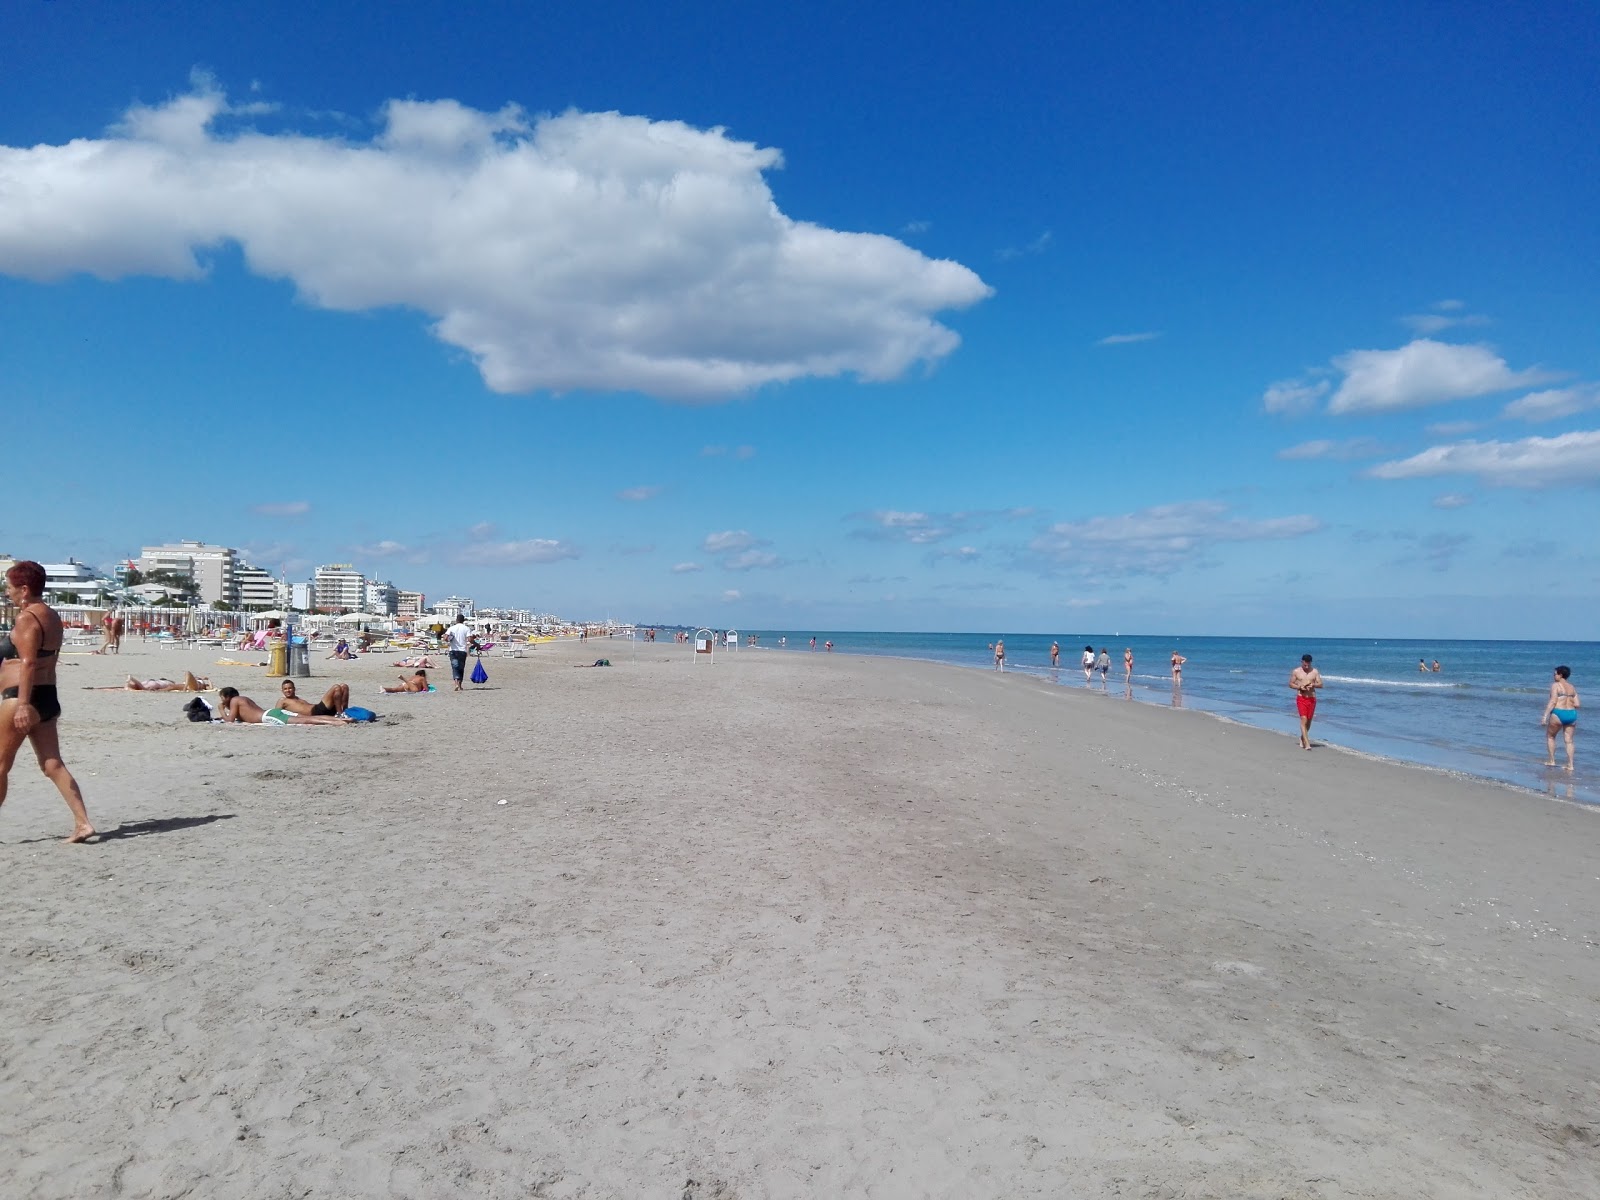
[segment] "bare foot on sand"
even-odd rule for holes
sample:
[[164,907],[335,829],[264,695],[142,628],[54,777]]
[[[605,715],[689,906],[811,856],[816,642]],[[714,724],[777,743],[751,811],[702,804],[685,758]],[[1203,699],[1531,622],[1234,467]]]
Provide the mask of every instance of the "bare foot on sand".
[[72,835],[64,840],[69,844],[86,843],[90,838],[97,836],[97,831],[92,825],[87,824],[76,827]]

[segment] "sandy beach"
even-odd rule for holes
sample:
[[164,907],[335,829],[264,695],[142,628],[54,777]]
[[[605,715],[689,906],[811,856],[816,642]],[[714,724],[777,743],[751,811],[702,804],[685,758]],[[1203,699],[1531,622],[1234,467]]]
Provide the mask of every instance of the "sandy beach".
[[1593,1197],[1600,1194],[1600,812],[1525,792],[1321,748],[1307,755],[1281,735],[1000,674],[839,654],[739,650],[700,664],[676,645],[607,641],[545,646],[518,660],[486,659],[491,683],[464,695],[377,697],[394,655],[315,664],[307,699],[341,678],[386,719],[367,728],[228,728],[185,723],[182,696],[85,691],[81,687],[191,669],[265,701],[276,689],[260,668],[214,666],[218,653],[127,645],[120,658],[64,658],[62,744],[104,840],[66,847],[67,810],[23,750],[0,821],[8,910],[0,1051],[0,1193],[8,1197],[1067,1197]]

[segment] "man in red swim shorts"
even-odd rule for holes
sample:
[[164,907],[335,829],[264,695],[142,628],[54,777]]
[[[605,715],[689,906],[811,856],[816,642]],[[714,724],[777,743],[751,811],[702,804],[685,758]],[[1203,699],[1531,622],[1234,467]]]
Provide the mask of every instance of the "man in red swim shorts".
[[1307,750],[1311,748],[1309,732],[1316,708],[1316,690],[1323,687],[1323,679],[1313,665],[1311,654],[1302,655],[1301,663],[1291,674],[1288,685],[1297,692],[1296,702],[1300,723],[1300,744],[1302,749]]

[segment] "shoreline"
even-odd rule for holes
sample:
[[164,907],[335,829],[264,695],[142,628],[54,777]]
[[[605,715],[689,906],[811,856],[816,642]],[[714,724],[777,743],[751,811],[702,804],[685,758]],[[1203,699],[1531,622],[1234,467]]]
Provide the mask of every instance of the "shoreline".
[[[1600,923],[1587,817],[1511,789],[1349,754],[1305,755],[1280,736],[1205,714],[1157,719],[1146,706],[1086,703],[1070,690],[868,656],[719,655],[709,668],[686,649],[611,640],[485,660],[491,684],[462,694],[376,698],[390,659],[314,663],[306,697],[341,678],[385,719],[371,728],[223,728],[182,722],[183,695],[77,691],[126,674],[201,672],[261,699],[273,681],[184,650],[85,660],[63,670],[63,747],[106,841],[63,847],[65,808],[29,761],[18,761],[0,820],[0,856],[12,885],[10,970],[0,975],[0,1114],[14,1134],[0,1190],[27,1196],[226,1194],[672,1196],[1184,1194],[1317,1200],[1415,1194],[1575,1200],[1600,1191],[1600,1064],[1591,1000],[1600,990]],[[612,669],[571,669],[600,655]]]

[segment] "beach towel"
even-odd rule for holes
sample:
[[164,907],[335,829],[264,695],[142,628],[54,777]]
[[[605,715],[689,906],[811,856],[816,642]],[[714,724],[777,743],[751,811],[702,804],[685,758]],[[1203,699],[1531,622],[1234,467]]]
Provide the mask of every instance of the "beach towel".
[[350,706],[345,709],[344,715],[353,721],[364,722],[376,721],[378,715],[371,710],[357,706]]
[[483,684],[488,682],[489,678],[487,673],[480,658],[477,662],[470,676],[470,680],[475,684]]

